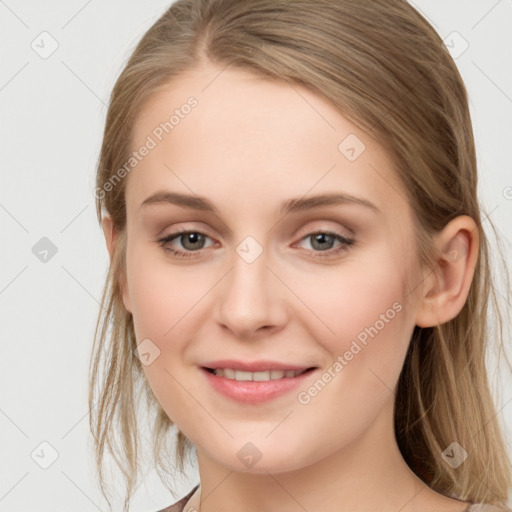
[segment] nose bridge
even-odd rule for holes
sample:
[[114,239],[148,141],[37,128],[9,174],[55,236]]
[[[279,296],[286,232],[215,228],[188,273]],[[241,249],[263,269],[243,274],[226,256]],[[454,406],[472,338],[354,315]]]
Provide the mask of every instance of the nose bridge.
[[276,325],[278,321],[279,302],[281,294],[277,289],[278,281],[267,266],[270,262],[270,254],[254,236],[247,236],[236,246],[231,259],[231,270],[225,278],[218,297],[218,321],[225,325],[238,334],[249,334],[264,326],[268,327]]

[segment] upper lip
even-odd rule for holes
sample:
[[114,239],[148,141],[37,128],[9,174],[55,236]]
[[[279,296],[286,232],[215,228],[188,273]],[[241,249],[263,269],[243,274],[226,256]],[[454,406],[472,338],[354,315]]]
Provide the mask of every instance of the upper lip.
[[254,372],[270,370],[291,370],[298,371],[313,368],[313,366],[294,365],[292,364],[268,360],[263,360],[247,362],[235,360],[229,360],[218,360],[204,363],[202,366],[207,368],[214,369],[227,368],[251,372]]

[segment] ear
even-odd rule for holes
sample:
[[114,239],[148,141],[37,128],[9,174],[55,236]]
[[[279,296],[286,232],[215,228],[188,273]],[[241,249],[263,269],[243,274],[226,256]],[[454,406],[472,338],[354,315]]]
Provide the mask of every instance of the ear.
[[115,246],[116,238],[117,233],[115,232],[112,218],[107,214],[102,221],[102,226],[106,242],[107,249],[109,253],[110,263],[112,263]]
[[474,273],[479,251],[479,232],[478,227],[472,218],[464,215],[451,220],[435,238],[438,255],[435,267],[429,273],[425,280],[421,299],[416,312],[416,324],[420,327],[430,327],[447,322],[457,316],[465,304]]
[[[117,238],[118,233],[116,232],[114,224],[112,218],[107,214],[102,221],[102,226],[110,259],[110,263],[112,264]],[[122,292],[122,296],[124,305],[127,311],[131,313],[132,311],[130,298],[129,297],[128,288],[125,276],[123,272],[119,277],[120,281],[120,285]]]

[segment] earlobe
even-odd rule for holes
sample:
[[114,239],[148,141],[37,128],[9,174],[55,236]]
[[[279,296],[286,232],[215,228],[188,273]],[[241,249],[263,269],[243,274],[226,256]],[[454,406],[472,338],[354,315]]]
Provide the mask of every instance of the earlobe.
[[[117,240],[117,234],[112,218],[107,214],[102,221],[102,226],[105,238],[106,244],[110,259],[110,264],[112,264],[115,248]],[[119,276],[120,282],[120,287],[122,291],[122,296],[124,305],[126,310],[131,313],[132,312],[131,303],[128,292],[128,288],[125,277],[123,272],[123,275]]]
[[479,230],[474,220],[468,216],[459,216],[448,223],[442,231],[437,234],[435,241],[438,254],[435,267],[426,279],[422,297],[416,313],[416,324],[420,327],[430,327],[447,322],[456,317],[462,309],[466,301],[473,278],[479,251]]

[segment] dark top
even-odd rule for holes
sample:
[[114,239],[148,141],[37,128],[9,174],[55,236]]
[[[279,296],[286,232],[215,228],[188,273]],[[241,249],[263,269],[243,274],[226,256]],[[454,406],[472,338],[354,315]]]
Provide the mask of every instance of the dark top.
[[[200,484],[197,484],[188,494],[175,503],[165,508],[156,512],[198,512],[195,508],[185,511],[184,508],[187,502],[198,488]],[[463,512],[503,512],[504,509],[490,504],[474,503],[468,503],[468,507]]]
[[[183,512],[184,507],[187,502],[198,488],[200,484],[197,484],[188,494],[172,505],[171,505],[156,512]],[[190,512],[195,512],[195,508],[194,510],[190,510]]]

